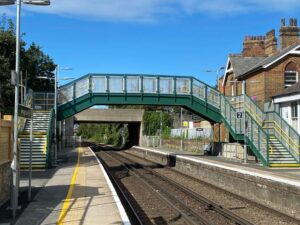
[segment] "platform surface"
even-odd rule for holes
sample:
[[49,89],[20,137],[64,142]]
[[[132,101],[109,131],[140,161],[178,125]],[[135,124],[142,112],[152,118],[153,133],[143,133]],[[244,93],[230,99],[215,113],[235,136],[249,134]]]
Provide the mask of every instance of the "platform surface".
[[18,225],[63,224],[73,225],[74,224],[86,224],[90,225],[97,224],[104,225],[115,224],[130,224],[124,209],[118,197],[101,164],[92,151],[88,148],[77,148],[68,153],[68,161],[58,168],[55,174],[50,178],[46,184],[20,216],[16,224]]
[[300,187],[300,168],[268,168],[253,162],[254,161],[249,161],[246,163],[229,160],[226,159],[221,156],[205,156],[201,154],[184,151],[175,151],[167,149],[160,148],[142,147],[135,146],[135,148],[139,148],[145,150],[160,152],[160,153],[173,155],[177,157],[184,158],[196,161],[206,164],[218,167],[222,167],[231,170],[251,175],[284,183],[290,184],[294,186]]

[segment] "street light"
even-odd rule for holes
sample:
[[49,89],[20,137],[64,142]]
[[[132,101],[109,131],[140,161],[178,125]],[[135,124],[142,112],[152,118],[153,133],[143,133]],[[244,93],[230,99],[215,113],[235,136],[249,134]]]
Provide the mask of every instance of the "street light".
[[210,69],[203,71],[208,73],[213,72],[217,74],[217,88],[219,91],[219,79],[220,71],[224,70],[226,68],[223,66],[218,69],[216,70],[208,70]]
[[[13,177],[12,202],[12,210],[13,218],[17,217],[16,216],[16,211],[18,204],[18,184],[19,164],[17,156],[17,149],[18,127],[18,105],[19,89],[18,82],[19,84],[20,66],[20,29],[21,7],[21,0],[0,0],[0,5],[11,5],[15,3],[15,1],[17,6],[16,25],[16,58],[15,71],[16,75],[15,90],[14,114],[14,130],[13,141],[14,139],[13,148],[13,161],[11,167],[12,167]],[[23,0],[23,3],[27,4],[40,5],[50,5],[50,0]]]
[[56,65],[55,72],[55,76],[54,78],[50,77],[39,77],[39,76],[36,78],[43,79],[47,79],[54,80],[54,117],[55,119],[54,124],[54,128],[55,146],[54,155],[53,166],[56,166],[57,160],[57,122],[57,107],[58,91],[57,93],[58,81],[61,80],[72,80],[76,78],[70,77],[65,77],[61,79],[59,79],[59,71],[63,71],[72,70],[72,68],[68,67],[61,67],[58,65]]

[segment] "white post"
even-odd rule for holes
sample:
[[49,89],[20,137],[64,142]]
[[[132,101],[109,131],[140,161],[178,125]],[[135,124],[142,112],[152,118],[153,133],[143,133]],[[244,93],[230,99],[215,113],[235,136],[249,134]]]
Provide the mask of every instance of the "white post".
[[300,101],[297,101],[297,114],[298,112],[297,117],[297,130],[299,134],[300,131]]
[[30,125],[31,123],[30,134],[30,153],[29,158],[30,156],[29,161],[29,173],[28,194],[28,200],[30,203],[31,199],[31,188],[32,172],[32,150],[33,134],[33,110],[31,107],[31,118]]
[[160,148],[162,148],[162,111],[160,111]]
[[54,92],[55,92],[54,95],[54,142],[55,146],[54,151],[54,155],[53,166],[57,166],[57,143],[58,145],[57,138],[57,99],[58,95],[57,94],[57,81],[59,69],[59,64],[58,66],[57,64],[55,73]]
[[18,205],[18,193],[19,185],[18,187],[19,181],[19,169],[18,150],[17,146],[18,140],[18,111],[19,89],[18,85],[19,85],[20,63],[20,26],[21,4],[21,0],[17,0],[17,7],[16,28],[16,62],[15,69],[16,74],[15,95],[14,120],[14,133],[13,154],[12,171],[13,175],[12,204],[12,210],[13,218],[16,218],[16,212]]
[[246,124],[246,111],[244,106],[244,119],[243,117],[244,123],[244,163],[247,163],[247,150],[246,137],[248,130]]
[[182,128],[182,121],[183,123],[182,118],[182,108],[181,106],[180,115],[180,125],[181,123],[180,128],[181,128],[180,131],[181,137],[180,146],[181,152],[183,149],[183,136],[182,138],[183,134],[182,130],[183,126]]

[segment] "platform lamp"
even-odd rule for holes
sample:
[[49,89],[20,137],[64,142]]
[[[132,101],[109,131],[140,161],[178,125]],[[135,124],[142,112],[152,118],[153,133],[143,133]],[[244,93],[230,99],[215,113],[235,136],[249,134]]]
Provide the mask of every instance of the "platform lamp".
[[21,3],[33,5],[38,5],[45,6],[50,5],[50,0],[22,0],[24,1],[18,0],[0,0],[0,6],[12,5],[16,3],[17,8],[16,17],[16,59],[15,72],[14,70],[15,76],[15,80],[14,84],[15,88],[15,92],[14,115],[14,136],[13,141],[14,139],[13,148],[13,161],[11,167],[12,167],[13,177],[12,198],[11,203],[12,201],[12,210],[13,218],[16,218],[16,211],[18,204],[18,186],[19,180],[18,182],[19,176],[18,178],[19,170],[19,164],[17,156],[17,149],[18,127],[18,105],[19,87],[20,61],[20,30],[21,8]]
[[217,88],[219,91],[219,80],[220,72],[226,68],[223,66],[218,69],[214,70],[209,70],[211,69],[204,70],[204,72],[211,73],[212,72],[216,73],[217,77],[216,76],[217,82]]
[[58,64],[57,66],[56,64],[54,77],[39,76],[35,77],[39,79],[44,79],[53,80],[54,82],[54,120],[55,118],[54,125],[54,130],[55,144],[54,155],[53,166],[57,166],[57,156],[58,152],[57,145],[57,109],[58,91],[58,85],[60,80],[73,80],[76,78],[72,77],[67,77],[59,78],[59,71],[65,70],[72,70],[72,68],[66,67],[60,67]]

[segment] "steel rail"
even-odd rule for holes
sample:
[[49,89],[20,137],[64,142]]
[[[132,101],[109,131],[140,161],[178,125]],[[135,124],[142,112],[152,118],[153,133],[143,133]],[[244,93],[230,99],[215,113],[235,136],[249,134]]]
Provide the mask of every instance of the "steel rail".
[[[115,160],[119,161],[125,168],[127,168],[128,172],[133,175],[137,178],[153,191],[154,194],[158,195],[161,199],[165,201],[167,205],[168,205],[181,215],[187,223],[187,224],[192,225],[215,225],[212,223],[192,209],[188,208],[185,203],[184,203],[169,193],[163,190],[157,185],[152,181],[144,175],[137,171],[137,169],[130,165],[126,163],[122,162],[122,160],[115,158],[116,154],[112,155],[106,152],[104,153]],[[126,158],[126,160],[130,160],[128,159]],[[180,209],[180,207],[182,208],[184,209]],[[119,154],[117,157],[120,156]]]
[[[134,208],[130,201],[127,197],[125,193],[122,189],[119,184],[110,171],[108,165],[97,155],[99,154],[95,154],[98,158],[102,164],[111,181],[117,192],[118,194],[119,192],[122,196],[120,197],[126,202],[124,203],[128,206],[127,208],[130,212],[133,218],[131,218],[135,223],[137,225],[143,225],[142,219],[140,217]],[[90,148],[93,150],[93,147]]]
[[[215,211],[239,225],[252,225],[254,224],[250,222],[234,213],[227,209],[222,207],[222,206],[217,204],[210,200],[202,196],[187,188],[182,185],[163,175],[151,169],[147,168],[142,168],[145,170],[155,176],[165,181],[166,182],[171,184],[172,186],[186,194],[191,196],[196,200],[208,206],[210,209]],[[121,157],[132,162],[133,163],[137,163],[132,160],[118,154]]]

